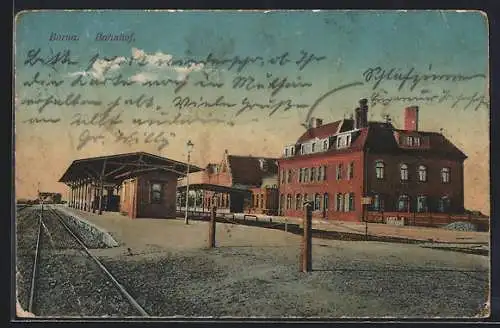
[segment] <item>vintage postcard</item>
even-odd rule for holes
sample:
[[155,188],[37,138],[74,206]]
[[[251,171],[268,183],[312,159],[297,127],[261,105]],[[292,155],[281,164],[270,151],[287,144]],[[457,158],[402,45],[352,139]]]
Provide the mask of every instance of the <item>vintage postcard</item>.
[[490,315],[490,234],[488,17],[481,11],[183,11],[51,10],[20,12],[14,19],[15,119],[15,157],[16,233],[13,302],[18,320],[45,318],[319,318],[484,318]]

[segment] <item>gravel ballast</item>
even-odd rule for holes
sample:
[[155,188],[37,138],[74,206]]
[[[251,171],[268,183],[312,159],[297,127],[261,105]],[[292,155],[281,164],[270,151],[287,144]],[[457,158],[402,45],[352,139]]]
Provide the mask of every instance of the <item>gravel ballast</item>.
[[[101,269],[85,252],[77,242],[67,232],[56,217],[46,212],[43,220],[37,280],[36,280],[33,312],[36,316],[49,317],[117,317],[140,316],[139,312],[133,307]],[[27,213],[25,217],[18,218],[18,234],[20,242],[18,242],[18,256],[19,270],[22,282],[17,285],[21,305],[27,309],[33,264],[34,247],[32,240],[37,240],[33,236],[33,229],[38,221],[31,218],[36,217],[36,213]]]

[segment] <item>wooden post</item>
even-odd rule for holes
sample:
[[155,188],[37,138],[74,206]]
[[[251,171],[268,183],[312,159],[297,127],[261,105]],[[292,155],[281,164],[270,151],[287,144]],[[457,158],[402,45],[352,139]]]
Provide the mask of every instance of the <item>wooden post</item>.
[[209,226],[209,230],[208,247],[211,248],[215,248],[216,227],[216,211],[217,207],[215,206],[213,206],[211,210],[210,221]]
[[301,253],[301,272],[312,272],[312,206],[311,202],[306,202],[304,208],[303,233]]

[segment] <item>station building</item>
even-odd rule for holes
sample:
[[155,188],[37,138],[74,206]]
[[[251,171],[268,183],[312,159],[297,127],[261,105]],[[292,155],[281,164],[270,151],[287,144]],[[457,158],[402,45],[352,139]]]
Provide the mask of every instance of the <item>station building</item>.
[[369,122],[367,99],[362,99],[354,112],[353,118],[340,120],[326,124],[316,118],[311,119],[308,130],[295,141],[283,149],[283,154],[279,161],[279,170],[280,214],[287,216],[302,216],[304,200],[313,201],[313,216],[319,218],[352,221],[377,220],[381,213],[393,213],[396,218],[402,213],[407,217],[414,216],[439,217],[440,214],[464,214],[464,160],[468,157],[441,133],[423,131],[419,129],[419,108],[415,106],[404,108],[404,129],[397,129],[388,118],[385,122]]
[[[69,186],[70,190],[69,206],[80,210],[96,212],[100,214],[104,211],[112,211],[119,212],[132,218],[159,218],[174,217],[176,213],[176,200],[177,180],[187,174],[188,164],[144,152],[122,154],[82,159],[73,161],[59,181]],[[197,172],[203,169],[191,164],[189,168],[189,172]]]
[[[239,213],[245,212],[250,213],[276,215],[278,210],[278,166],[277,159],[264,157],[230,155],[226,149],[219,163],[208,163],[203,172],[196,174],[190,174],[189,188],[196,194],[194,207],[200,207],[202,211],[208,209],[212,206],[217,206],[218,210]],[[185,203],[185,199],[181,192],[178,206],[182,208]],[[181,189],[185,191],[186,180],[182,180]]]

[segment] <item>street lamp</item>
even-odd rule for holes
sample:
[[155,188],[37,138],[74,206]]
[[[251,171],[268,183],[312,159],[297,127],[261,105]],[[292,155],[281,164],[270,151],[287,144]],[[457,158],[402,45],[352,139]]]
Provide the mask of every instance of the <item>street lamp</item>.
[[190,155],[193,149],[194,145],[191,141],[189,139],[186,145],[187,153],[187,164],[186,183],[186,196],[185,215],[185,224],[189,224],[188,217],[189,187],[189,180],[190,160]]

